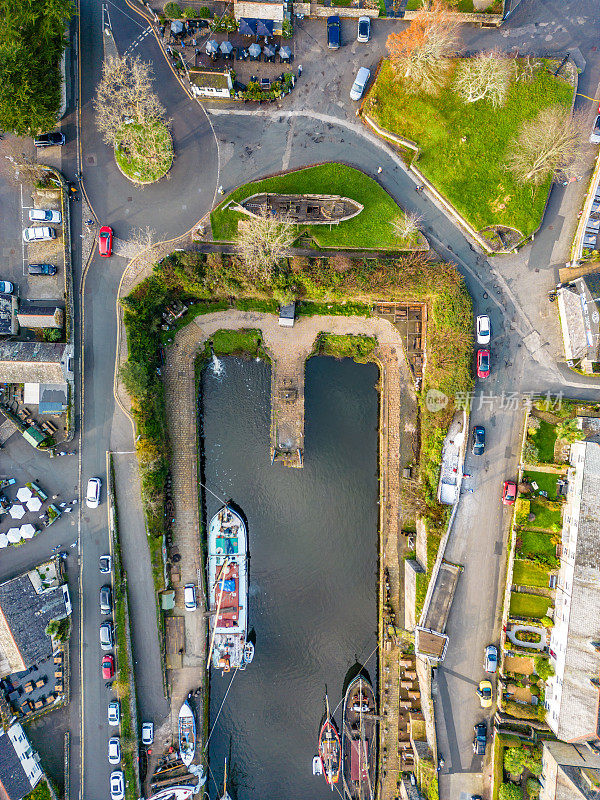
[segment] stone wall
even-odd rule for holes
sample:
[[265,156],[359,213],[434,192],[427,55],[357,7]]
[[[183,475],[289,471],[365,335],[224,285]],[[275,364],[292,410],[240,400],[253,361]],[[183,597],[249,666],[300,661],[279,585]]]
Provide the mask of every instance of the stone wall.
[[[332,15],[336,15],[343,17],[357,18],[361,16],[367,16],[373,18],[377,18],[379,15],[379,9],[367,9],[340,7],[330,6],[332,7],[326,7],[318,5],[317,4],[315,16],[321,18],[328,17]],[[298,4],[294,4],[294,12],[298,14]]]
[[[453,14],[453,18],[456,18],[458,22],[484,25],[495,26],[500,26],[502,22],[502,15],[500,14],[476,13],[478,12],[468,13],[457,12]],[[420,12],[419,10],[405,11],[403,19],[410,21]]]
[[405,616],[404,623],[404,627],[408,630],[414,629],[416,622],[415,610],[416,602],[416,588],[417,574],[425,571],[418,560],[410,559],[406,559],[404,563],[405,574],[404,587],[405,591],[404,604],[404,612]]

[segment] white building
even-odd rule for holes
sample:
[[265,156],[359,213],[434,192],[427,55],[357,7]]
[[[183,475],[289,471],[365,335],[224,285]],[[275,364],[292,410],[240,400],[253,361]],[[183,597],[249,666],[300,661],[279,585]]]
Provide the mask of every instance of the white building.
[[547,683],[545,701],[548,723],[559,739],[568,742],[595,740],[598,736],[598,710],[600,695],[600,443],[583,441],[571,445],[568,493],[563,518],[561,564],[557,582],[554,621],[549,648],[551,661],[556,673]]
[[20,800],[28,794],[42,778],[43,774],[39,764],[39,756],[31,747],[20,723],[14,723],[5,732],[0,726],[0,797],[10,800]]
[[543,741],[543,750],[540,800],[597,800],[600,786],[600,754],[597,749],[586,743],[576,745],[557,741]]

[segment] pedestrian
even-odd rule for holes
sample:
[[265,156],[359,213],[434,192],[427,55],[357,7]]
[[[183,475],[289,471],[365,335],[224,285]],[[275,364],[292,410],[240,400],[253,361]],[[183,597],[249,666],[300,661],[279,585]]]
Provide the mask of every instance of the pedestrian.
[[302,74],[303,68],[301,64],[298,67],[298,76],[299,78]]
[[382,166],[379,166],[377,170],[377,172],[379,175],[382,171]]
[[220,185],[217,190],[219,195],[223,195],[224,194],[224,190],[222,185]]

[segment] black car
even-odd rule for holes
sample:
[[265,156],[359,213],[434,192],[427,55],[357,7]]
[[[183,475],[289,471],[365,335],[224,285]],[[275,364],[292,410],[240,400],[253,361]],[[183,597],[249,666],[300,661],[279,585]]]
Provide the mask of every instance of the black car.
[[41,148],[51,146],[59,146],[65,144],[65,135],[56,131],[46,133],[41,134],[34,139],[34,145]]
[[485,755],[487,740],[487,727],[485,722],[482,722],[474,726],[473,750],[475,754],[481,756]]
[[339,15],[327,17],[327,45],[329,49],[337,49],[340,47],[341,39],[341,24]]
[[473,429],[473,438],[472,453],[475,455],[483,455],[485,448],[485,428],[482,426],[475,426]]
[[57,271],[56,266],[51,264],[29,264],[28,267],[28,275],[55,275]]

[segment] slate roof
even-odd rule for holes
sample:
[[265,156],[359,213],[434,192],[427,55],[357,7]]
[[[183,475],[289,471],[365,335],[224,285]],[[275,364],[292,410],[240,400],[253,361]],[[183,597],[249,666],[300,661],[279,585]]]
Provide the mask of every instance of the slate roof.
[[31,784],[11,741],[9,735],[0,728],[0,799],[5,797],[9,800],[20,800],[31,791]]
[[41,306],[30,303],[22,302],[19,310],[17,316],[20,326],[30,328],[62,327],[64,314],[63,310],[56,306]]
[[66,345],[63,343],[4,341],[0,343],[0,383],[64,383],[65,375],[61,362],[65,353]]
[[599,310],[600,292],[600,273],[591,273],[578,279],[574,282],[579,292],[584,324],[586,335],[588,352],[587,356],[590,361],[597,362],[600,358],[600,314]]

